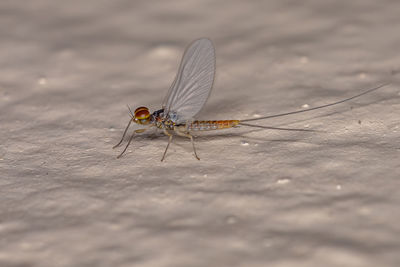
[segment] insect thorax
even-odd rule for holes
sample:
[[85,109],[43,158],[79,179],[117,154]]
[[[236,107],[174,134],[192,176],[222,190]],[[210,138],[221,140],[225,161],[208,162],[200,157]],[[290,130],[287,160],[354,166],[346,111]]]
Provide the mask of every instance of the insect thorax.
[[161,109],[154,112],[153,111],[152,117],[152,121],[157,128],[161,129],[174,130],[174,127],[178,125],[174,121],[178,118],[176,114],[172,112],[170,113],[166,116],[164,116],[164,109]]
[[170,120],[164,120],[159,118],[154,121],[155,126],[160,129],[174,130],[174,128],[176,125],[175,123]]
[[174,128],[176,125],[172,120],[165,118],[161,116],[158,116],[154,114],[152,116],[152,121],[157,128],[161,129],[174,130]]

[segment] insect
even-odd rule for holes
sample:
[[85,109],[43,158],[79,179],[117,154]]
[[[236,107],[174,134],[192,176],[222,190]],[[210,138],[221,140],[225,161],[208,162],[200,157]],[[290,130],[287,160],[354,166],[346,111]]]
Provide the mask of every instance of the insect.
[[205,104],[210,94],[214,80],[215,70],[215,50],[211,41],[205,37],[194,41],[189,45],[184,54],[177,74],[162,104],[162,108],[150,114],[148,108],[144,107],[137,108],[134,113],[130,110],[131,117],[120,141],[114,148],[120,146],[132,122],[145,126],[144,128],[135,130],[132,134],[124,150],[116,158],[120,158],[125,152],[129,146],[135,134],[144,132],[150,128],[155,127],[162,130],[169,138],[161,160],[163,161],[173,138],[174,134],[189,138],[192,145],[195,158],[199,160],[194,143],[192,132],[225,129],[240,126],[238,125],[283,130],[306,131],[314,131],[312,130],[270,127],[250,124],[246,122],[302,113],[335,105],[346,102],[381,88],[388,84],[383,84],[348,98],[332,103],[311,108],[256,118],[240,120],[194,120],[194,118],[200,111]]

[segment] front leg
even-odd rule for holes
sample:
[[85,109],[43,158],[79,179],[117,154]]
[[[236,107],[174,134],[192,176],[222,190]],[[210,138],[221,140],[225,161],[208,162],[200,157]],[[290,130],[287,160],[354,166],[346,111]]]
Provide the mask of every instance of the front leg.
[[[135,135],[135,133],[142,133],[149,129],[151,127],[147,127],[149,128],[138,129],[133,132],[126,146],[122,152],[116,157],[119,158],[125,153],[125,152],[129,146],[132,140]],[[125,133],[124,134],[125,136]]]
[[124,138],[127,132],[130,125],[131,125],[132,119],[130,119],[128,124],[125,129],[121,139],[118,144],[117,144],[112,148],[114,149],[122,144]]
[[163,131],[165,135],[169,136],[169,140],[165,150],[162,157],[161,161],[163,161],[164,160],[168,149],[173,137],[173,135],[169,133],[167,129],[163,128]]

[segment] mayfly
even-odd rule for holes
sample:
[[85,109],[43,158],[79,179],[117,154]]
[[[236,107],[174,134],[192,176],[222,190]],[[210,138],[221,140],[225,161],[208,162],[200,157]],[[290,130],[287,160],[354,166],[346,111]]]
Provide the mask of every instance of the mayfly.
[[162,130],[169,138],[161,160],[164,160],[174,134],[189,138],[192,145],[195,158],[199,160],[195,147],[192,132],[225,129],[239,126],[239,125],[271,129],[303,131],[311,131],[313,130],[270,127],[258,125],[248,124],[247,122],[295,114],[323,108],[343,103],[379,89],[388,84],[383,84],[348,98],[333,103],[306,109],[250,119],[238,120],[194,120],[194,118],[200,111],[205,104],[210,94],[214,80],[215,70],[215,50],[211,41],[205,37],[194,41],[189,45],[184,54],[177,74],[162,104],[162,108],[156,111],[151,114],[147,107],[140,107],[136,109],[134,113],[130,110],[131,117],[120,141],[114,148],[120,146],[129,128],[131,121],[147,127],[135,130],[132,134],[124,150],[116,158],[120,158],[126,151],[136,133],[141,133],[154,126]]

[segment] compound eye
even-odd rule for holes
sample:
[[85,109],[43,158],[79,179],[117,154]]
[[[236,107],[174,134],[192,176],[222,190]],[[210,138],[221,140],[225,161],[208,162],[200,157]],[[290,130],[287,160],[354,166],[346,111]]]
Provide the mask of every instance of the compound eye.
[[136,119],[140,120],[147,119],[149,118],[150,114],[149,110],[147,109],[149,108],[144,107],[140,107],[136,109],[134,113]]

